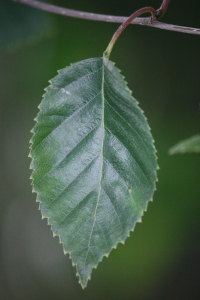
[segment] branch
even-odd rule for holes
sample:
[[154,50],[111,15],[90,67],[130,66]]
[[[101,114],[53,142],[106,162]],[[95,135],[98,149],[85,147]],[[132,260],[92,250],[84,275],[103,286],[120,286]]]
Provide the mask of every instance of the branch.
[[[127,18],[128,17],[115,16],[105,15],[85,12],[69,9],[64,8],[38,1],[34,0],[12,0],[15,2],[21,3],[44,11],[51,12],[53,13],[71,17],[91,20],[108,22],[117,23],[123,23]],[[153,21],[149,18],[135,18],[131,23],[131,24],[142,25],[166,30],[179,32],[184,33],[200,35],[200,29],[180,26],[168,24],[156,21]]]

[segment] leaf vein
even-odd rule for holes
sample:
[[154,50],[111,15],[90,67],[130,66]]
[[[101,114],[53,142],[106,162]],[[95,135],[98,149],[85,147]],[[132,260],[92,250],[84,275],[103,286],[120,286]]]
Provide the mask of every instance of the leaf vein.
[[102,65],[102,84],[101,89],[102,93],[102,120],[101,124],[102,128],[102,137],[101,154],[100,172],[99,187],[99,191],[96,206],[94,213],[94,221],[92,227],[90,236],[88,244],[88,250],[86,253],[84,265],[84,270],[86,266],[86,263],[89,251],[90,251],[90,247],[92,235],[93,233],[94,227],[96,220],[96,214],[98,205],[100,198],[102,186],[103,168],[103,157],[105,133],[104,124],[104,111],[105,107],[104,96],[104,65]]
[[117,216],[119,223],[119,224],[121,228],[121,232],[123,232],[123,229],[122,222],[116,209],[111,199],[108,195],[104,189],[102,189],[105,194],[109,200]]
[[83,197],[85,198],[82,198],[80,202],[70,211],[64,216],[64,219],[57,225],[59,226],[63,223],[64,223],[71,213],[75,211],[82,202],[98,187],[98,185],[96,186],[89,192]]
[[[112,110],[116,112],[116,114],[120,116],[133,130],[140,139],[145,147],[145,148],[147,151],[148,153],[148,150],[143,138],[141,136],[135,129],[135,128],[131,126],[132,125],[128,123],[126,119],[124,119],[124,117],[119,114],[109,103],[105,98],[106,103],[112,108]],[[121,100],[117,95],[112,92],[114,91],[111,91],[110,87],[105,83],[106,86],[113,95],[115,97],[121,101]]]
[[141,136],[131,124],[121,115],[111,106],[109,102],[105,99],[105,101],[114,112],[128,125],[136,134],[140,139],[145,147],[146,150],[148,151],[148,150],[143,138]]
[[[75,238],[78,234],[83,228],[83,225],[87,224],[88,222],[89,224],[90,219],[86,219],[88,220],[85,220],[81,227],[78,229],[72,237],[73,238],[69,239],[68,244],[72,243]],[[83,249],[88,249],[86,247]]]
[[54,165],[52,167],[49,171],[42,176],[37,183],[37,184],[41,182],[44,178],[44,177],[48,175],[51,171],[56,169],[56,167],[65,160],[66,160],[67,156],[82,142],[85,138],[97,128],[99,124],[97,124],[85,135],[84,135],[82,139],[78,141],[78,143],[74,145],[74,147],[70,149],[70,151],[60,160]]
[[[122,181],[126,187],[128,192],[129,188],[125,181],[114,167],[113,164],[112,164],[107,160],[104,158],[104,160],[107,164],[111,166],[113,170],[119,177]],[[129,194],[131,198],[133,201],[134,203],[135,201],[135,199],[134,199],[132,194]]]
[[97,97],[102,93],[100,92],[97,94],[91,99],[77,110],[71,115],[68,118],[64,119],[64,121],[57,126],[42,140],[40,142],[34,149],[33,152],[37,151],[36,150],[48,137],[50,135],[57,129],[61,126],[62,126],[65,121],[67,121],[67,122],[73,117],[77,114],[89,104]]
[[102,234],[103,238],[105,241],[106,246],[109,248],[109,246],[104,233],[98,221],[96,219],[96,223],[100,230]]
[[50,208],[53,204],[53,202],[57,200],[57,198],[61,196],[74,181],[83,173],[84,173],[85,169],[90,166],[99,155],[99,152],[98,155],[97,155],[91,160],[89,164],[86,165],[83,170],[80,170],[82,171],[78,173],[67,186],[63,189],[59,195],[58,195],[53,199],[50,201],[52,202],[50,206],[49,206]]
[[115,140],[116,138],[118,142],[122,145],[125,150],[126,148],[126,150],[131,157],[135,162],[141,171],[145,178],[148,183],[149,187],[150,185],[150,184],[149,180],[147,176],[144,172],[141,166],[140,165],[133,156],[125,145],[121,142],[117,136],[110,131],[110,129],[107,129],[109,128],[105,126],[105,128],[114,138],[115,136]]
[[[73,85],[86,77],[88,77],[93,74],[99,72],[102,68],[102,67],[98,69],[82,76],[81,76],[77,79],[66,85],[65,88],[68,87],[73,86]],[[63,87],[60,87],[55,85],[51,82],[50,88],[51,87],[53,89],[59,90],[59,91],[61,90],[62,92]],[[82,87],[86,85],[85,83],[83,86],[82,84]]]

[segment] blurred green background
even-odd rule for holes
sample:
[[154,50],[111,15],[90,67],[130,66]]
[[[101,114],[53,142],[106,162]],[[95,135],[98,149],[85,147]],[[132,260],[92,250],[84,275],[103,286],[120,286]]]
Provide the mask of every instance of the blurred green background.
[[[148,211],[144,215],[142,223],[137,225],[135,230],[126,241],[125,246],[120,244],[117,249],[112,251],[108,259],[104,258],[92,275],[92,279],[85,290],[81,289],[68,256],[64,256],[57,237],[53,238],[46,220],[42,220],[35,201],[36,195],[31,192],[28,151],[29,152],[30,129],[35,125],[33,120],[38,111],[38,106],[49,80],[55,76],[58,70],[74,62],[88,58],[101,56],[118,25],[114,24],[75,19],[40,12],[34,9],[6,0],[0,0],[0,123],[0,299],[5,300],[49,299],[66,300],[120,299],[127,300],[193,300],[200,299],[200,162],[200,155],[194,154],[168,156],[168,149],[178,141],[200,132],[200,36],[190,35],[139,26],[129,26],[121,36],[114,49],[111,58],[122,71],[134,96],[139,102],[149,121],[156,144],[160,169],[158,173],[159,180],[153,202],[149,204]],[[83,0],[50,1],[51,3],[70,8],[98,13],[127,16],[136,10],[148,4],[158,9],[162,1],[150,0],[103,0],[99,1]],[[199,16],[200,2],[196,1],[171,1],[163,22],[200,28]]]

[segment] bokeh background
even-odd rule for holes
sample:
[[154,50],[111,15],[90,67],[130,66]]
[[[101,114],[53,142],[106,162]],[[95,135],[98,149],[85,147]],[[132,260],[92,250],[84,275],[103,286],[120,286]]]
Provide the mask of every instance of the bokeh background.
[[[0,171],[0,300],[44,300],[49,299],[64,300],[110,300],[114,299],[133,300],[195,300],[200,298],[200,155],[194,154],[168,156],[168,149],[181,139],[187,138],[200,131],[200,35],[190,35],[131,25],[123,32],[114,49],[111,58],[122,71],[134,96],[139,102],[149,121],[156,144],[160,169],[158,173],[159,180],[153,202],[149,204],[148,210],[144,215],[142,224],[138,224],[124,245],[120,245],[92,272],[92,279],[85,290],[81,289],[68,256],[63,255],[62,247],[52,233],[46,219],[42,220],[38,205],[35,201],[36,195],[31,192],[30,176],[29,141],[31,137],[30,129],[35,125],[33,120],[38,111],[38,106],[49,80],[57,74],[57,70],[83,59],[101,56],[118,24],[105,23],[69,18],[42,12],[7,0],[0,0]],[[139,8],[148,5],[159,8],[161,0],[96,0],[51,1],[51,3],[74,9],[106,14],[127,16]],[[200,28],[200,1],[171,1],[163,22]]]

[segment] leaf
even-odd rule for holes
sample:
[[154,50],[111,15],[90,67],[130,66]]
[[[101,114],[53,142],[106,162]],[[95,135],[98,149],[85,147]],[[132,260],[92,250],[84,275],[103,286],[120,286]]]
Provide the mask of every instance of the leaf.
[[154,145],[146,119],[119,72],[112,62],[104,58],[94,58],[79,62],[60,71],[58,75],[52,80],[39,107],[40,111],[36,118],[37,122],[33,130],[32,144],[31,149],[33,190],[37,193],[37,197],[43,217],[47,218],[54,234],[59,236],[65,253],[69,253],[73,263],[76,266],[81,285],[85,287],[93,269],[97,266],[104,256],[108,256],[111,250],[116,247],[119,242],[123,243],[137,222],[141,221],[141,217],[147,208],[148,201],[152,199],[155,186],[157,165]]
[[185,140],[181,141],[175,145],[171,148],[169,150],[169,154],[171,155],[176,154],[180,154],[195,152],[200,152],[200,135],[195,135]]
[[30,42],[34,41],[43,36],[50,35],[53,31],[53,27],[50,19],[47,15],[42,12],[38,10],[33,9],[29,7],[15,3],[11,0],[1,0],[0,19],[0,49],[6,49],[11,50],[19,46],[25,42]]

